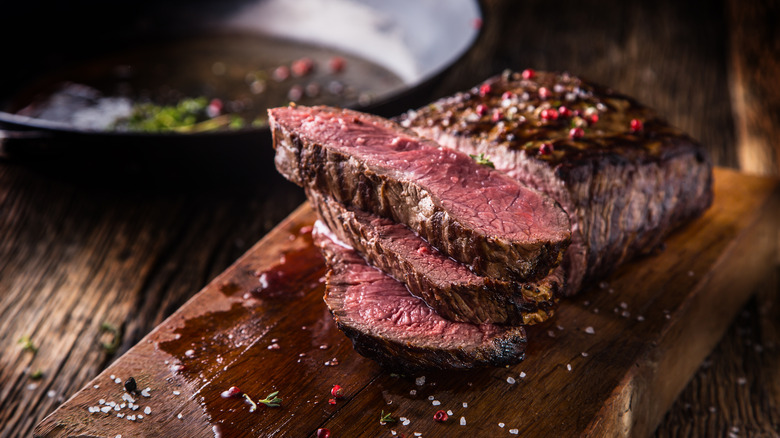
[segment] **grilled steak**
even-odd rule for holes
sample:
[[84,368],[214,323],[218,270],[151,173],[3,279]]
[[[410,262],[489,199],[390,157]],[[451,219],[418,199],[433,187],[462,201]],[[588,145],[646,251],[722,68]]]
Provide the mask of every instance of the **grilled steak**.
[[297,107],[269,109],[269,121],[273,134],[277,168],[285,177],[302,186],[328,194],[340,202],[404,224],[445,254],[465,264],[478,274],[503,280],[534,281],[545,277],[557,265],[570,241],[570,226],[568,216],[554,200],[485,165],[478,164],[466,154],[444,148],[409,131],[386,119],[353,111],[326,107]]
[[526,342],[525,331],[521,326],[507,327],[489,324],[478,325],[454,322],[442,318],[420,300],[409,293],[405,286],[369,265],[353,250],[335,242],[321,229],[325,226],[318,222],[313,234],[316,243],[322,250],[330,269],[327,275],[325,300],[339,328],[352,340],[354,347],[360,354],[375,360],[386,368],[405,372],[424,369],[466,369],[490,365],[500,366],[517,363],[523,359]]
[[567,272],[566,295],[576,294],[583,282],[599,278],[633,256],[655,249],[671,230],[706,210],[712,201],[712,165],[709,156],[701,145],[660,118],[651,110],[630,98],[567,74],[527,71],[523,74],[509,72],[490,79],[473,89],[439,101],[398,117],[401,124],[448,147],[470,154],[486,154],[496,167],[522,182],[548,194],[559,202],[571,217],[572,242],[562,264]]
[[546,320],[552,315],[556,294],[560,291],[563,274],[561,268],[556,268],[551,275],[537,283],[522,283],[501,281],[479,276],[473,273],[463,265],[442,254],[403,225],[344,205],[327,196],[307,189],[308,198],[318,211],[320,218],[339,239],[352,247],[371,264],[407,286],[411,293],[420,298],[440,315],[449,320],[479,324],[486,323],[511,324],[532,324]]

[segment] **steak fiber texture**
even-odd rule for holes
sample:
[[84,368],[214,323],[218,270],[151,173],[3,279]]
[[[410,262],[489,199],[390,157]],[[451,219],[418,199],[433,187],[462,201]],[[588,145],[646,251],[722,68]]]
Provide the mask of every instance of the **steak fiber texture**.
[[571,237],[569,217],[559,204],[547,195],[525,186],[501,172],[476,162],[464,153],[441,147],[433,141],[422,138],[387,119],[354,111],[321,106],[315,107],[292,106],[269,109],[269,121],[276,151],[275,164],[280,173],[296,184],[328,195],[343,204],[404,224],[444,254],[466,265],[477,274],[505,281],[537,281],[547,276],[560,262]]
[[326,195],[307,189],[307,197],[318,212],[320,218],[340,241],[344,242],[353,248],[371,265],[378,268],[406,286],[413,295],[421,299],[438,314],[449,320],[479,324],[490,323],[519,325],[542,322],[552,316],[558,293],[562,289],[562,267],[556,268],[551,275],[535,283],[523,283],[502,281],[476,275],[463,265],[442,254],[406,227],[402,225],[366,212],[345,206]]
[[324,299],[337,325],[352,341],[356,351],[364,356],[374,360],[387,369],[400,372],[435,369],[468,369],[489,366],[503,366],[517,363],[524,359],[526,336],[523,326],[505,326],[452,322],[440,316],[419,299],[411,295],[404,285],[371,266],[352,249],[334,241],[326,227],[318,221],[313,232],[314,241],[321,248],[329,268],[326,279],[326,293]]
[[396,118],[402,125],[449,148],[468,154],[485,154],[496,167],[521,182],[551,196],[563,206],[571,220],[572,241],[562,263],[567,274],[565,295],[572,295],[634,256],[654,250],[673,229],[703,213],[712,203],[712,163],[707,151],[696,141],[659,117],[654,111],[631,98],[566,73],[525,71],[505,73],[487,80],[473,89],[440,100]]

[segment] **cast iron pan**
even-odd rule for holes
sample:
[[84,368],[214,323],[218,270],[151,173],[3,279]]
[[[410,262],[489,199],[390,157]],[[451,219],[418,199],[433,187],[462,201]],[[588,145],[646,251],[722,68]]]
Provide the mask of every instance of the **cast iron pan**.
[[39,78],[52,72],[89,63],[116,53],[173,40],[215,34],[263,35],[320,46],[369,60],[396,74],[403,84],[376,95],[367,105],[343,104],[388,117],[429,102],[431,84],[472,46],[479,33],[480,7],[476,0],[449,0],[442,2],[422,0],[214,0],[183,0],[108,2],[88,0],[70,2],[38,2],[31,0],[6,7],[0,17],[0,36],[6,43],[0,75],[0,145],[7,160],[67,160],[96,167],[119,165],[144,166],[159,162],[163,168],[172,169],[196,165],[209,167],[271,161],[270,132],[266,126],[244,128],[240,130],[197,133],[134,133],[84,129],[65,124],[15,114],[13,107],[19,96]]

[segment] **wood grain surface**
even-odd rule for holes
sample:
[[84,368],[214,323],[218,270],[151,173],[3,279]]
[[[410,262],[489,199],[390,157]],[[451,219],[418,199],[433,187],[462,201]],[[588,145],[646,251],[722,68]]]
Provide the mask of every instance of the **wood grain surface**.
[[[193,436],[312,436],[322,426],[339,436],[362,437],[417,433],[431,437],[499,435],[513,429],[527,437],[570,436],[645,436],[653,430],[694,371],[717,342],[759,282],[773,272],[778,228],[775,219],[780,213],[780,185],[774,180],[747,176],[720,169],[715,174],[715,202],[707,214],[670,236],[664,250],[626,265],[596,287],[561,303],[555,319],[528,328],[529,344],[526,359],[519,365],[468,372],[432,372],[401,376],[380,370],[377,364],[356,354],[347,338],[338,331],[322,300],[324,263],[309,235],[315,216],[308,204],[304,204],[228,269],[46,419],[36,430],[37,436],[169,436],[180,432]],[[226,398],[220,395],[234,385],[255,400],[274,391],[280,391],[283,405],[254,412],[241,397]],[[106,406],[101,400],[123,403],[123,383],[130,375],[150,394],[133,396],[143,410]],[[441,426],[431,419],[437,409],[452,410],[452,421]],[[402,423],[384,427],[378,423],[384,409]],[[345,398],[328,402],[333,384],[343,386]]]
[[[34,426],[118,358],[239,257],[304,200],[302,192],[273,174],[266,162],[255,172],[238,163],[193,169],[162,158],[154,167],[147,160],[87,162],[60,158],[33,162],[10,159],[0,160],[0,315],[0,437],[31,436]],[[433,87],[429,100],[468,87],[505,68],[521,69],[526,67],[568,70],[636,96],[709,147],[717,164],[739,169],[742,151],[756,148],[749,138],[766,139],[756,155],[777,146],[778,132],[778,65],[766,60],[780,44],[777,27],[772,25],[773,1],[673,2],[558,2],[497,0],[484,2],[484,29],[476,46]],[[655,436],[777,436],[780,429],[780,371],[778,275],[765,281],[732,324],[722,321],[727,334],[701,366],[655,431]],[[113,339],[100,328],[104,322],[123,330],[117,350],[110,352],[100,345]],[[25,335],[30,337],[38,352],[25,351],[17,341]],[[761,158],[762,171],[778,175],[778,169]],[[754,90],[747,101],[739,88]],[[750,123],[741,122],[750,109]],[[753,6],[765,13],[751,13]]]

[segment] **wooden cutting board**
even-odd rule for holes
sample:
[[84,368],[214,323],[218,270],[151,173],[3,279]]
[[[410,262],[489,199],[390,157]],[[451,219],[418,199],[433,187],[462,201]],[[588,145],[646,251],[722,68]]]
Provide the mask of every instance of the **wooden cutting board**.
[[[665,250],[625,265],[600,284],[562,303],[555,319],[528,329],[529,345],[526,361],[512,367],[463,372],[430,372],[407,376],[391,374],[354,352],[350,342],[336,328],[322,299],[324,264],[307,231],[316,217],[308,204],[304,204],[230,267],[136,345],[38,425],[36,436],[176,436],[197,437],[259,436],[298,437],[314,436],[319,427],[329,428],[332,437],[421,436],[425,437],[526,436],[644,436],[650,434],[705,357],[717,343],[744,302],[776,263],[780,198],[777,181],[716,168],[714,204],[704,216],[667,238]],[[223,398],[220,393],[236,385],[255,402],[276,390],[282,401],[279,407],[258,406],[255,411],[243,397]],[[135,410],[130,408],[122,383],[132,375],[144,394],[133,394]],[[450,412],[448,422],[434,422],[433,416],[438,409]],[[332,403],[331,386],[341,385],[344,396]],[[390,413],[395,421],[380,425],[381,413]]]

